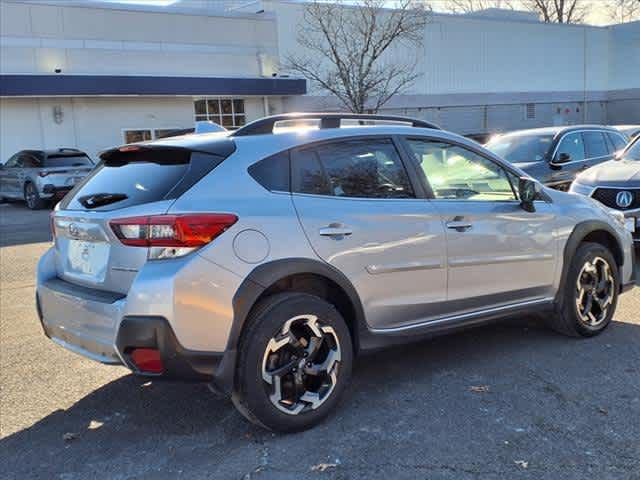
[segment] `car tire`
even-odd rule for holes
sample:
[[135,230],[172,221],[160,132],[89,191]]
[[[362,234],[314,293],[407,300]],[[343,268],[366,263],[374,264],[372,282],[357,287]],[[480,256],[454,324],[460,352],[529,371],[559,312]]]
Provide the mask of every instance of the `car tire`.
[[305,430],[321,422],[336,406],[345,388],[349,383],[353,362],[353,350],[350,332],[343,318],[334,306],[319,297],[302,293],[284,293],[271,296],[260,302],[253,310],[248,319],[239,346],[235,390],[231,398],[239,411],[253,423],[270,430],[280,432],[292,432]]
[[550,318],[550,326],[560,333],[575,337],[591,337],[599,334],[605,330],[611,322],[617,306],[619,290],[619,282],[618,267],[612,254],[607,248],[597,243],[585,242],[577,250],[569,266],[564,291],[559,294],[559,299],[554,313]]
[[47,202],[41,198],[36,188],[33,183],[29,182],[25,184],[24,191],[24,197],[27,207],[32,210],[37,210],[45,208]]

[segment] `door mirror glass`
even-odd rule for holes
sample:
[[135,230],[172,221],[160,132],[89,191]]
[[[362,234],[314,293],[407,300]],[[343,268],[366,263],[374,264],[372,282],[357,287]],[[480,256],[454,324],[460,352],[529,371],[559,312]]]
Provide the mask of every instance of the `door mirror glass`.
[[565,152],[561,152],[556,158],[556,163],[561,164],[569,162],[572,158],[570,154]]
[[531,179],[525,177],[519,178],[519,197],[521,202],[522,208],[526,211],[531,212],[535,212],[534,202],[538,196],[539,188],[537,182]]

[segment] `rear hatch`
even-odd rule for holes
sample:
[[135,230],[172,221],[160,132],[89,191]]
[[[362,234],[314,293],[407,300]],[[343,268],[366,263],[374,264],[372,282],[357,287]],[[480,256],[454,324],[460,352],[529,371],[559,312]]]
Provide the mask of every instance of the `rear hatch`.
[[94,167],[95,165],[87,155],[81,152],[71,153],[61,150],[61,153],[47,155],[38,173],[43,179],[43,184],[50,184],[58,188],[67,187],[71,188],[81,181]]
[[195,151],[188,148],[149,144],[140,146],[127,146],[105,152],[99,165],[65,197],[53,215],[52,223],[55,233],[56,266],[58,276],[69,282],[99,290],[126,294],[140,269],[147,260],[148,248],[137,246],[126,246],[116,236],[111,226],[112,221],[124,218],[165,214],[176,199],[223,161],[234,150],[228,145],[221,149],[221,155]]

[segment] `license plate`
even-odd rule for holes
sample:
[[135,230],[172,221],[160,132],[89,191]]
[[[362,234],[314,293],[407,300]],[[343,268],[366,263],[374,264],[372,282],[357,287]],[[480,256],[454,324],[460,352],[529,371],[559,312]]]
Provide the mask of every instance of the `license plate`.
[[109,244],[102,242],[91,242],[76,240],[70,240],[68,251],[68,273],[95,281],[103,281],[106,273],[109,254]]
[[625,218],[625,225],[627,230],[632,233],[635,233],[636,229],[636,218],[634,217],[627,217],[629,218]]

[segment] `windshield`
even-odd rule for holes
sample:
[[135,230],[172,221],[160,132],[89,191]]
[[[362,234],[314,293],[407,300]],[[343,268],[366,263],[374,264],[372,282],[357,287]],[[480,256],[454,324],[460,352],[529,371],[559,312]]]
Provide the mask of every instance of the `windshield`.
[[624,159],[640,161],[640,137],[638,137],[633,144],[629,146],[627,150],[624,152],[623,157]]
[[553,135],[533,135],[509,134],[494,138],[485,145],[489,150],[508,161],[512,163],[520,163],[535,162],[544,160],[548,152],[553,141]]
[[50,155],[45,158],[44,167],[64,167],[87,166],[93,166],[93,162],[85,155],[72,156],[66,155],[62,156]]

